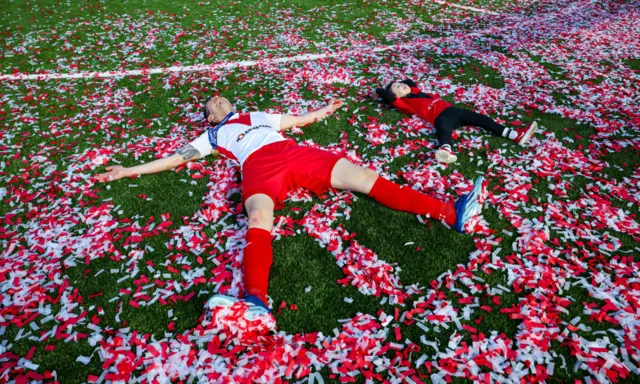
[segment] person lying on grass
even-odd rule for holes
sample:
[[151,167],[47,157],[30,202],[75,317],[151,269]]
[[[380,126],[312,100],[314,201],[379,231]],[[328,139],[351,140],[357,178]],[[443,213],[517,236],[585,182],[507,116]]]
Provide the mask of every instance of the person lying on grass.
[[517,129],[509,129],[496,122],[488,116],[468,110],[456,107],[435,95],[424,93],[410,78],[399,82],[392,82],[383,88],[376,88],[371,96],[375,99],[380,98],[386,103],[391,105],[401,112],[406,114],[417,115],[435,127],[439,146],[436,152],[436,160],[443,163],[454,163],[457,159],[452,147],[452,135],[453,131],[463,126],[478,126],[497,136],[508,138],[522,146],[526,145],[530,138],[536,131],[538,125],[535,121],[525,128]]
[[342,106],[342,101],[333,99],[324,108],[299,116],[258,112],[243,113],[236,112],[232,103],[224,97],[212,96],[204,103],[204,118],[212,126],[196,139],[170,156],[133,167],[111,166],[106,168],[107,172],[95,176],[101,182],[117,180],[121,178],[160,172],[171,169],[211,154],[226,156],[240,163],[242,176],[242,198],[249,218],[243,261],[245,297],[240,299],[222,295],[215,295],[206,302],[210,309],[222,305],[231,305],[241,299],[248,305],[244,317],[250,321],[269,312],[267,301],[269,271],[273,261],[271,238],[275,209],[281,209],[288,192],[303,187],[317,194],[321,194],[329,188],[346,189],[365,194],[389,208],[441,220],[447,225],[460,232],[470,231],[464,225],[471,224],[482,208],[480,200],[483,178],[477,179],[471,192],[459,198],[453,203],[445,203],[410,188],[398,185],[378,175],[375,171],[355,164],[328,151],[299,145],[293,140],[286,139],[280,132],[296,126],[300,127],[320,120],[332,114]]

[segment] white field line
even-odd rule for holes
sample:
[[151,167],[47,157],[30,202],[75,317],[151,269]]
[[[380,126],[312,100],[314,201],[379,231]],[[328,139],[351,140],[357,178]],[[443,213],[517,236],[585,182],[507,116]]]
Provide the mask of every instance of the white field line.
[[[372,49],[347,50],[334,53],[314,54],[305,54],[282,58],[259,60],[251,60],[232,62],[226,62],[210,64],[201,64],[186,66],[175,66],[160,68],[152,68],[136,70],[128,70],[97,72],[57,73],[52,73],[30,74],[22,73],[7,75],[0,75],[0,81],[9,81],[32,80],[41,81],[63,79],[100,78],[122,77],[129,76],[142,76],[166,73],[189,72],[197,72],[244,67],[292,62],[311,61],[321,59],[337,57],[348,55],[360,55],[364,53],[375,53],[398,49],[408,48],[417,46],[414,42],[372,48]],[[498,13],[484,9],[459,5],[440,0],[431,0],[436,3],[458,8],[494,15],[498,15]],[[481,33],[476,32],[468,35],[476,35]]]
[[370,48],[365,47],[357,50],[346,50],[333,53],[311,54],[304,54],[288,57],[257,60],[234,61],[209,64],[201,64],[186,66],[175,66],[160,68],[154,68],[135,70],[126,70],[102,72],[55,73],[33,74],[24,74],[0,75],[0,81],[35,80],[74,79],[87,78],[103,78],[133,76],[143,76],[163,73],[180,72],[194,72],[211,71],[223,69],[231,69],[241,67],[250,67],[260,65],[266,65],[293,62],[311,61],[321,59],[348,56],[357,56],[365,54],[381,52],[397,49],[413,48],[417,47],[415,42]]
[[487,14],[494,15],[499,15],[499,13],[492,11],[480,8],[473,7],[456,4],[441,0],[432,0],[432,2],[439,4],[471,11]]

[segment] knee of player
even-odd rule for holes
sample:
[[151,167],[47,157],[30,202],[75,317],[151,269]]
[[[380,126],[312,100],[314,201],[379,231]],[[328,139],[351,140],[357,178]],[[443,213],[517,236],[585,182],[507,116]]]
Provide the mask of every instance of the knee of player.
[[272,226],[272,218],[270,213],[260,209],[255,209],[248,212],[249,220],[249,227],[258,227],[266,229],[267,226]]
[[368,194],[372,188],[376,181],[379,176],[378,173],[370,169],[363,168],[358,172],[357,179],[357,187],[354,188],[355,191]]
[[368,183],[373,182],[377,179],[378,175],[379,174],[375,171],[367,168],[363,168],[360,173],[359,176],[361,182],[365,183],[370,182]]

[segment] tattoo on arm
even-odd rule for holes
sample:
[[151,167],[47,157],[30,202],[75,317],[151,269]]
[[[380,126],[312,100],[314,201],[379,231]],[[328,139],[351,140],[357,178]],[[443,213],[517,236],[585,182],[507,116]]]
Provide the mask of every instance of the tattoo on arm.
[[177,151],[177,155],[178,153],[185,161],[196,159],[200,157],[200,153],[199,152],[196,148],[189,144],[182,148]]

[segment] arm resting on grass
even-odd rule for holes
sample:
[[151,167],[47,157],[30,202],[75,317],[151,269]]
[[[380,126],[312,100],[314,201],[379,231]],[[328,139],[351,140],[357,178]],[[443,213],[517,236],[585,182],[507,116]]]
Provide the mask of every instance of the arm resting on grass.
[[339,108],[344,104],[341,100],[333,99],[324,107],[312,112],[307,113],[301,116],[283,115],[280,124],[280,130],[284,130],[296,127],[300,127],[308,125],[314,122],[320,121],[334,113]]
[[172,169],[190,161],[195,160],[201,157],[199,151],[191,145],[189,144],[179,150],[174,154],[165,158],[159,159],[143,164],[127,168],[122,166],[111,166],[106,168],[107,172],[95,176],[97,180],[101,182],[112,181],[125,177],[130,177],[136,175],[140,175],[156,173]]

